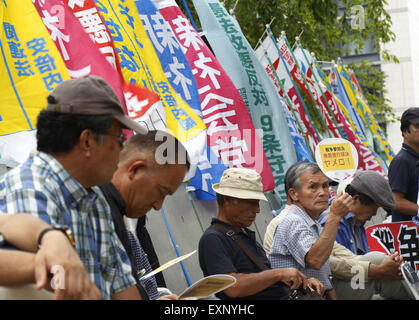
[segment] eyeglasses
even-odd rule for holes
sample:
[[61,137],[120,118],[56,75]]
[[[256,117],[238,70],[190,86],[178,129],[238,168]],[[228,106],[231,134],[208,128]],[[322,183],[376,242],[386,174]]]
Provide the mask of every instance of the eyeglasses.
[[122,133],[119,135],[115,135],[107,133],[104,133],[104,135],[108,135],[110,136],[117,137],[118,139],[119,144],[122,149],[122,147],[124,142],[127,136],[125,135],[127,134]]

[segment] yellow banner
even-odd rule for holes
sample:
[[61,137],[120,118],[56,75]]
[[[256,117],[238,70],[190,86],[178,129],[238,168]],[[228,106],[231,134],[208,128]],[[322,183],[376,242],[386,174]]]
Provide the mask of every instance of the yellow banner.
[[118,53],[122,71],[125,80],[129,83],[134,83],[148,88],[158,94],[164,106],[166,117],[166,123],[168,130],[182,142],[190,140],[198,135],[207,128],[201,119],[191,108],[174,90],[171,86],[164,73],[157,55],[140,19],[135,3],[131,0],[95,0],[96,4],[108,27],[112,35],[116,49]]
[[338,71],[343,84],[350,100],[356,112],[361,116],[363,120],[370,128],[374,136],[378,141],[381,145],[386,155],[389,162],[391,162],[395,155],[390,146],[384,133],[376,121],[370,108],[353,89],[352,80],[347,70],[343,66],[338,66]]
[[46,29],[31,0],[1,0],[0,5],[0,54],[0,135],[5,135],[22,131],[29,131],[35,129],[37,115],[46,105],[46,96],[61,82],[70,78],[61,56]]

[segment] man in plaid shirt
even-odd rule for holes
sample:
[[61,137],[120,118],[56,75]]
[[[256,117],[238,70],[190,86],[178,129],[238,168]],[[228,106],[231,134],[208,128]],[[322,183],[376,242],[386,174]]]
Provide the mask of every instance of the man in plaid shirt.
[[120,150],[125,137],[121,129],[128,128],[144,135],[147,130],[125,116],[118,98],[113,90],[102,78],[95,76],[89,76],[81,78],[64,81],[48,96],[47,108],[39,114],[37,122],[37,153],[29,157],[26,162],[5,174],[0,181],[0,211],[8,213],[25,212],[38,217],[53,225],[66,225],[74,235],[75,248],[87,271],[101,293],[103,299],[116,299],[141,298],[131,274],[131,267],[127,255],[115,233],[109,206],[99,188],[95,186],[109,182],[117,166]]
[[323,229],[317,219],[319,215],[328,208],[329,190],[329,182],[316,163],[306,162],[299,162],[291,167],[286,174],[285,185],[286,192],[290,199],[291,207],[286,216],[279,222],[275,232],[269,259],[274,268],[296,268],[308,277],[314,277],[320,280],[326,289],[326,299],[337,299],[337,295],[329,278],[330,272],[329,261],[340,220],[349,212],[353,202],[352,197],[346,193],[339,193],[332,203],[328,220]]

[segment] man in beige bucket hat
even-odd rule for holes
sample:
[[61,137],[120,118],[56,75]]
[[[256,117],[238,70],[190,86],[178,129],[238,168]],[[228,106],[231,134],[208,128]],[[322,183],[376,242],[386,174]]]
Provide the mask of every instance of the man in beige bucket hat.
[[[220,299],[267,299],[285,300],[289,299],[290,289],[295,289],[301,286],[306,287],[308,283],[321,293],[324,289],[321,283],[316,279],[308,279],[295,268],[272,269],[262,247],[256,240],[254,232],[247,228],[252,224],[260,210],[259,205],[260,200],[267,201],[263,191],[261,176],[255,170],[240,168],[231,168],[224,171],[219,183],[213,185],[219,207],[218,216],[212,220],[211,225],[202,236],[199,243],[199,260],[204,276],[215,274],[228,274],[234,276],[237,282],[226,290],[217,294]],[[251,255],[254,255],[260,264],[256,264],[248,254],[249,250]]]

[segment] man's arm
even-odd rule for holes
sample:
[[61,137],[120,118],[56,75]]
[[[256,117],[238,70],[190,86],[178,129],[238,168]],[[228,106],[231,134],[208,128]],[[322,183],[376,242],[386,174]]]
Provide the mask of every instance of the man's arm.
[[395,210],[402,213],[403,214],[407,215],[416,216],[418,212],[419,206],[414,202],[412,202],[404,198],[405,194],[399,191],[395,190],[392,191],[395,202]]
[[142,298],[136,286],[132,286],[119,292],[113,294],[112,296],[112,300],[142,300]]
[[38,238],[40,233],[45,229],[49,227],[49,224],[48,224],[42,220],[27,214],[18,213],[16,214],[0,214],[0,231],[8,242],[20,249],[31,252],[35,252],[38,250],[37,245]]
[[12,250],[8,250],[0,249],[0,286],[6,286],[21,285],[35,282],[34,269],[34,264],[35,254],[27,252]]
[[[63,288],[56,288],[54,296],[55,299],[100,299],[100,292],[91,280],[77,254],[74,250],[67,237],[60,230],[53,230],[46,233],[42,239],[41,248],[35,255],[20,251],[14,252],[13,251],[2,253],[13,260],[0,259],[0,264],[4,264],[0,268],[8,268],[13,271],[17,270],[14,284],[32,282],[36,281],[37,287],[39,289],[47,287],[51,269],[55,265],[61,266],[64,273],[57,276],[63,276]],[[37,218],[27,214],[0,214],[0,231],[7,242],[22,250],[36,252],[38,238],[41,231],[50,226],[43,221]],[[21,261],[26,261],[26,267],[29,269],[22,270]],[[32,271],[32,277],[28,276]]]
[[340,221],[349,211],[353,202],[352,197],[346,193],[341,193],[332,201],[330,213],[324,226],[318,238],[307,253],[305,257],[305,261],[306,265],[314,269],[319,270],[329,258],[332,251]]
[[286,284],[292,289],[298,289],[302,284],[304,288],[306,288],[307,282],[307,278],[299,270],[292,268],[284,268],[280,269],[272,269],[257,273],[248,274],[238,273],[227,273],[237,279],[236,283],[232,286],[223,291],[224,293],[231,298],[254,295],[280,281],[284,282]]
[[368,282],[368,277],[370,262],[368,261],[362,261],[358,259],[358,256],[348,249],[335,241],[330,258],[330,267],[333,277],[344,280],[350,280],[356,273],[360,272],[360,268],[363,270],[361,274],[364,275],[363,281]]

